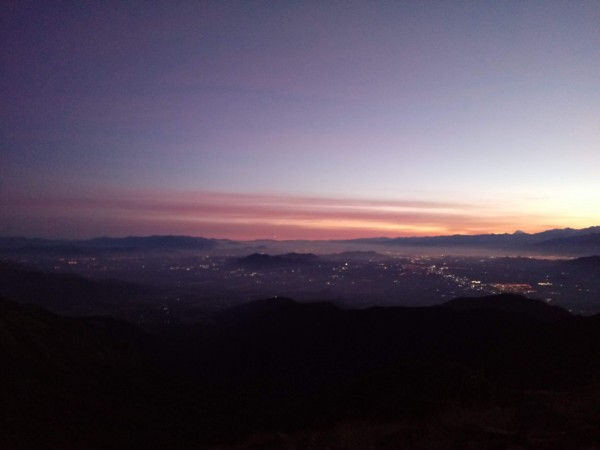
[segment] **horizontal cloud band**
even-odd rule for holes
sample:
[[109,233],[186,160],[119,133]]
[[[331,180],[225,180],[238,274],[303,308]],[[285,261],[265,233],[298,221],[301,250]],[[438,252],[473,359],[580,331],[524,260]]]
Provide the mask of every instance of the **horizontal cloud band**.
[[[497,208],[459,202],[444,202],[415,199],[385,200],[231,193],[215,192],[189,192],[129,190],[125,191],[110,190],[89,195],[50,194],[46,197],[15,198],[4,195],[0,205],[26,217],[29,211],[50,218],[53,227],[60,227],[60,221],[96,223],[86,233],[107,234],[174,233],[243,239],[269,238],[276,237],[284,239],[339,239],[374,236],[413,236],[451,234],[467,234],[512,231],[526,223],[539,226],[534,231],[547,225],[542,217],[507,211],[499,212]],[[57,230],[39,230],[37,234],[46,235]]]

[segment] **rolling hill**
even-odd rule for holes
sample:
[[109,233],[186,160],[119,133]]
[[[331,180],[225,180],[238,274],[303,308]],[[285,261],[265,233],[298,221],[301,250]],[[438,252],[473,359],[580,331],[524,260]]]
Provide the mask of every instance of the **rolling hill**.
[[600,431],[597,403],[600,397],[600,316],[578,317],[544,303],[515,295],[458,300],[434,307],[374,307],[362,310],[345,310],[328,303],[305,304],[281,297],[241,305],[216,315],[211,323],[167,327],[149,334],[123,322],[99,318],[65,318],[28,306],[0,300],[0,345],[2,404],[0,447],[14,449],[133,448],[304,448],[310,443],[351,449],[338,428],[359,430],[374,448],[452,448],[459,442],[481,448],[503,448],[520,445],[531,448],[581,448],[598,442]]

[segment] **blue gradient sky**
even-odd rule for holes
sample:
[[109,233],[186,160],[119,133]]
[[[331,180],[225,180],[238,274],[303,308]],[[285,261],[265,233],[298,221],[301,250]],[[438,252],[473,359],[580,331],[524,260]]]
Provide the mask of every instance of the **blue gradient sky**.
[[294,1],[82,2],[2,2],[1,22],[0,234],[75,238],[101,235],[182,234],[237,238],[334,238],[526,231],[569,226],[578,228],[600,224],[600,3],[596,1],[314,2]]

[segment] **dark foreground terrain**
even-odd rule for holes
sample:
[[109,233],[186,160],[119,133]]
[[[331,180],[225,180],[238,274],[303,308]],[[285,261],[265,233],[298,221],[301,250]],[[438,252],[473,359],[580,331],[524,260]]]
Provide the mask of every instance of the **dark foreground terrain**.
[[302,304],[282,297],[251,303],[218,314],[202,324],[166,327],[149,333],[125,322],[107,318],[67,318],[3,299],[0,303],[0,449],[218,449],[511,448],[597,448],[600,444],[600,316],[576,317],[562,309],[512,294],[474,299],[458,299],[439,306],[418,308],[376,307],[363,310],[343,310],[329,303]]

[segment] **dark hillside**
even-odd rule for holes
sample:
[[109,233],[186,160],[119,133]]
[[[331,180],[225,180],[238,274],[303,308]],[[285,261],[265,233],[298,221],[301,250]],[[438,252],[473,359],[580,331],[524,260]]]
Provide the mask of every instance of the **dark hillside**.
[[[188,448],[212,448],[211,443],[241,441],[256,432],[272,443],[244,444],[237,448],[309,448],[306,439],[330,439],[317,448],[354,448],[333,432],[342,425],[367,433],[374,442],[363,448],[454,448],[457,442],[469,442],[476,448],[584,448],[598,442],[600,430],[596,399],[600,400],[600,323],[597,317],[575,317],[540,302],[520,297],[501,296],[479,299],[459,299],[438,307],[344,310],[328,303],[304,304],[280,297],[235,307],[206,324],[168,327],[149,335],[128,324],[104,318],[67,319],[27,306],[0,301],[0,357],[4,363],[0,381],[3,413],[0,425],[0,448],[25,449],[113,448],[117,449]],[[390,434],[387,445],[379,440]]]
[[8,298],[21,303],[30,303],[55,313],[78,316],[87,315],[109,315],[118,317],[127,318],[134,322],[136,318],[135,310],[139,311],[141,304],[149,305],[156,291],[136,284],[118,281],[106,280],[93,280],[76,274],[44,272],[21,264],[4,261],[0,261],[0,297]]
[[478,310],[488,310],[499,311],[523,315],[533,319],[545,322],[557,322],[570,318],[569,312],[560,307],[548,304],[542,301],[530,299],[520,295],[512,294],[501,294],[492,296],[478,297],[458,298],[444,303],[441,307],[457,311]]
[[321,258],[315,254],[309,253],[290,253],[279,255],[272,255],[261,253],[254,253],[237,260],[235,264],[243,267],[259,269],[272,268],[272,269],[292,267],[299,267],[311,265],[318,263]]
[[174,365],[202,384],[211,385],[221,398],[237,405],[240,416],[248,427],[272,426],[301,428],[346,419],[365,420],[435,414],[455,404],[474,402],[483,405],[511,391],[546,389],[557,390],[586,385],[600,374],[600,330],[594,320],[574,317],[564,311],[533,300],[500,296],[496,298],[472,300],[475,304],[484,301],[506,303],[502,308],[465,308],[465,299],[443,307],[415,308],[374,308],[345,311],[327,303],[303,304],[280,298],[240,306],[223,315],[209,334],[204,329],[195,339],[193,331],[178,342],[179,362],[176,353],[170,353]]
[[12,449],[117,449],[164,448],[165,442],[176,445],[180,437],[191,432],[184,411],[192,412],[191,391],[182,396],[177,386],[140,351],[148,337],[132,325],[108,319],[90,319],[82,320],[62,318],[30,306],[0,300],[0,359],[2,363],[0,374],[0,388],[2,401],[0,425],[0,448]]

